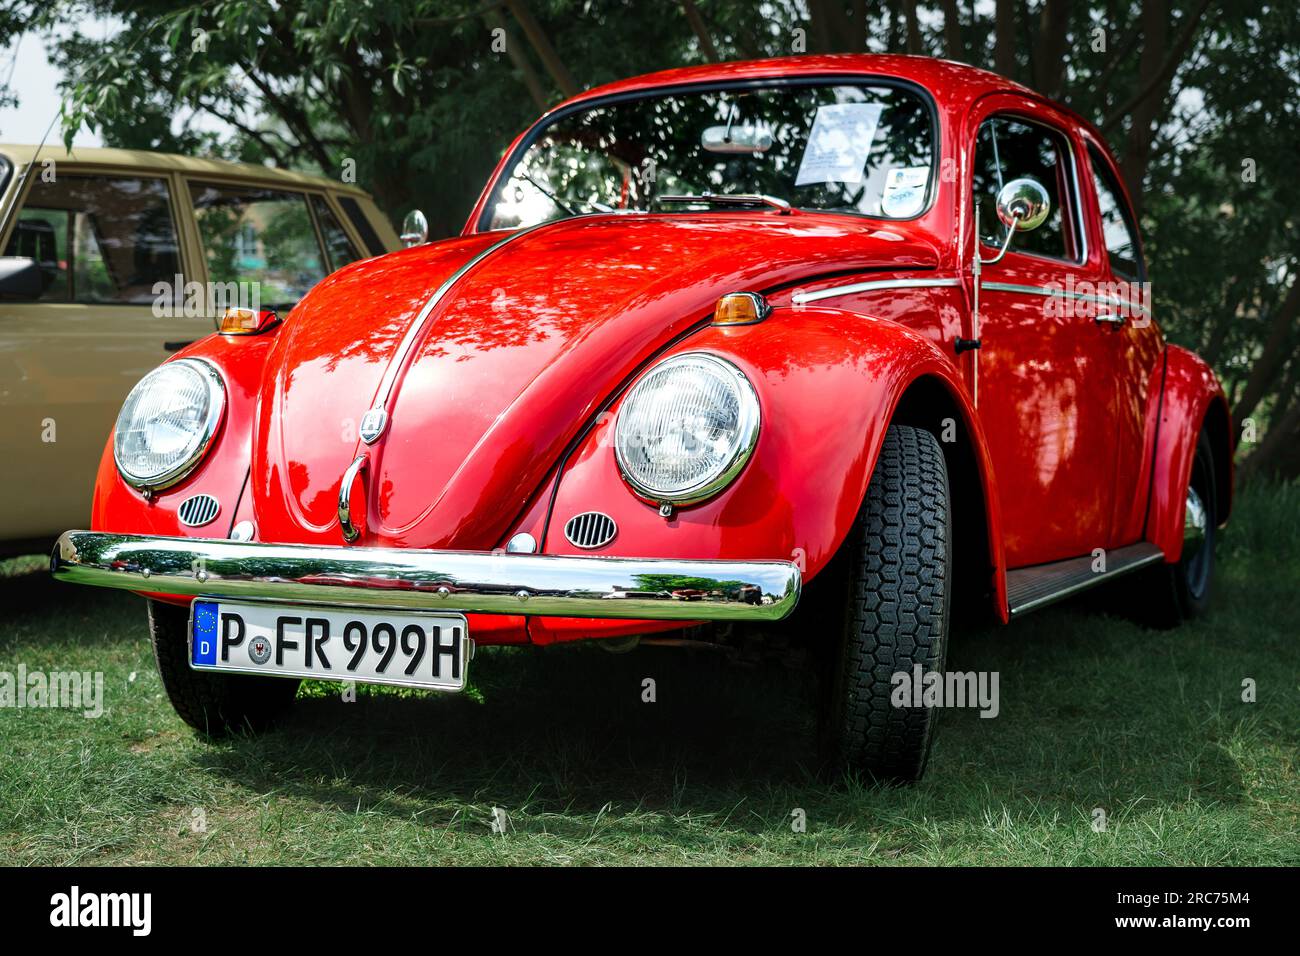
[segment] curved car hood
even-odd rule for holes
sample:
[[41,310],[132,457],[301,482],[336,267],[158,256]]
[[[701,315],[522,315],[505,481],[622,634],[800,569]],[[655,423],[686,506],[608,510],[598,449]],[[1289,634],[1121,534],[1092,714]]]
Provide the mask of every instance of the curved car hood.
[[[292,529],[294,540],[340,543],[336,510],[341,476],[357,454],[368,454],[365,543],[430,548],[490,549],[499,543],[564,449],[611,392],[665,345],[708,317],[718,296],[728,291],[768,289],[822,274],[871,268],[933,268],[938,258],[930,245],[833,216],[712,213],[688,216],[598,216],[565,220],[515,236],[458,275],[417,330],[418,315],[440,284],[507,235],[499,232],[450,240],[359,263],[326,279],[299,305],[278,335],[261,392],[252,467],[255,502],[262,527]],[[364,413],[376,404],[386,376],[391,380],[388,429],[372,446],[357,441],[357,429]]]

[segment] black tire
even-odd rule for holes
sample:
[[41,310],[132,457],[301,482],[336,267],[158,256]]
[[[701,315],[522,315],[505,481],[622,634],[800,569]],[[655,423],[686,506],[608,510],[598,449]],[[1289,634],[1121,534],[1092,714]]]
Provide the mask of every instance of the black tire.
[[942,451],[933,434],[914,427],[896,425],[889,428],[857,521],[831,566],[831,587],[822,592],[823,600],[839,603],[827,607],[825,678],[820,732],[823,766],[832,773],[858,772],[878,782],[901,783],[916,781],[924,772],[932,742],[936,713],[924,707],[894,707],[892,675],[905,671],[910,678],[916,663],[926,672],[943,670],[947,643],[952,555],[948,476]]
[[152,647],[164,688],[177,714],[191,727],[211,737],[217,737],[240,731],[257,732],[270,728],[286,711],[295,697],[299,681],[291,679],[237,675],[220,675],[191,669],[188,660],[188,609],[150,600],[148,608]]
[[1127,601],[1129,615],[1158,629],[1170,629],[1202,614],[1208,609],[1214,576],[1218,516],[1216,510],[1216,486],[1212,444],[1204,429],[1199,435],[1190,477],[1190,487],[1204,510],[1205,534],[1198,548],[1186,548],[1176,564],[1160,564],[1138,573],[1130,584]]

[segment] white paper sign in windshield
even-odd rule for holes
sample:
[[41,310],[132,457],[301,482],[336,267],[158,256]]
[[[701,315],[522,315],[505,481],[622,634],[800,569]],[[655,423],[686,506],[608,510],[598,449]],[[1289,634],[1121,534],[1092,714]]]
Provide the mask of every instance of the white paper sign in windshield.
[[819,106],[796,178],[796,186],[819,183],[860,183],[884,104],[834,104]]

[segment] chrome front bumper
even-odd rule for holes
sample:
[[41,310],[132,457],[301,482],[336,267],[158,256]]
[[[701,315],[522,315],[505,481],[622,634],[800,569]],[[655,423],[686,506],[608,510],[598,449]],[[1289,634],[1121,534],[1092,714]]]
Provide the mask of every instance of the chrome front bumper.
[[790,562],[613,558],[264,544],[212,539],[125,535],[69,530],[59,538],[51,557],[51,572],[58,580],[144,592],[371,607],[442,609],[461,612],[571,617],[667,620],[778,620],[787,616],[798,602],[801,572]]

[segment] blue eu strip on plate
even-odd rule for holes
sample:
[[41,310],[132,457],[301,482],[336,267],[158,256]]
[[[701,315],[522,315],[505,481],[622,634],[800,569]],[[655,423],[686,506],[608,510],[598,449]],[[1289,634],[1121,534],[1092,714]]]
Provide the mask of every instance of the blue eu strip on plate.
[[216,662],[218,614],[216,602],[196,601],[192,606],[193,635],[191,645],[192,664],[213,666]]

